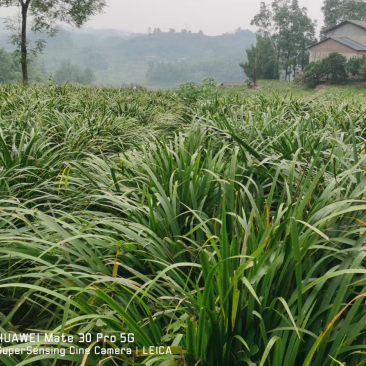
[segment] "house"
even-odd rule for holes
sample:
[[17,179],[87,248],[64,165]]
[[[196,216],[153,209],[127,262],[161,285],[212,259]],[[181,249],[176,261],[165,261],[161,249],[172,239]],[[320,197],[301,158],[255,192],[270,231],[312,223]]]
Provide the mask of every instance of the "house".
[[232,86],[230,87],[237,86],[243,86],[247,84],[240,82],[221,82],[223,83],[218,83],[218,86]]
[[310,54],[310,62],[321,60],[329,56],[330,53],[335,52],[339,53],[345,56],[349,59],[353,57],[366,55],[366,21],[346,20],[339,24],[325,30],[325,39],[314,45],[309,48]]

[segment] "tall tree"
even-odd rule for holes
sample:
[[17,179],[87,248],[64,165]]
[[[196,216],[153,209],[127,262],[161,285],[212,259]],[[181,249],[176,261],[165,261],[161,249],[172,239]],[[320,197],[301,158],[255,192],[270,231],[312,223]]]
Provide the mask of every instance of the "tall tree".
[[366,4],[365,0],[325,0],[323,5],[322,10],[324,14],[324,26],[323,30],[330,27],[334,26],[341,22],[345,20],[366,20]]
[[[56,22],[61,21],[75,26],[80,27],[92,16],[101,12],[106,5],[106,0],[0,0],[0,7],[18,7],[21,15],[21,24],[19,28],[8,22],[8,28],[14,32],[11,38],[13,44],[17,46],[21,64],[23,79],[24,84],[28,82],[28,62],[29,42],[27,38],[27,31],[29,16],[32,21],[31,30],[34,32],[44,32],[53,37],[57,33]],[[36,47],[31,50],[34,52],[40,52],[44,46],[42,41],[36,42]]]
[[277,60],[276,53],[272,46],[271,40],[267,37],[264,37],[258,34],[257,37],[257,42],[256,46],[253,46],[246,51],[248,60],[246,63],[241,63],[240,66],[244,71],[247,76],[255,82],[255,78],[262,79],[279,79]]
[[260,12],[253,18],[251,25],[257,25],[259,34],[269,39],[277,56],[277,62],[285,71],[286,79],[291,73],[292,69],[295,75],[298,64],[302,69],[308,64],[308,55],[307,48],[315,41],[315,29],[316,23],[309,18],[307,14],[307,8],[300,6],[298,0],[275,0],[269,5],[263,2],[260,4]]

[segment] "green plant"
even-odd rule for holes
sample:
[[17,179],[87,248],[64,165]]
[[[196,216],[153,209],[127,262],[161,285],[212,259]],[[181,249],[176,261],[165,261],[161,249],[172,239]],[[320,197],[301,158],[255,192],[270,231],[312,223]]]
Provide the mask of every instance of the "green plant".
[[365,58],[364,56],[362,57],[353,57],[348,60],[347,67],[347,71],[353,76],[360,76],[360,68],[365,62]]
[[178,91],[178,95],[184,102],[188,103],[193,103],[201,99],[212,97],[216,95],[217,91],[217,82],[213,79],[209,78],[204,80],[202,85],[194,83],[188,83],[181,85]]
[[326,58],[322,60],[323,68],[325,75],[331,79],[332,81],[343,80],[348,78],[347,71],[346,72],[347,66],[347,59],[345,56],[335,52],[333,53],[332,53]]
[[321,80],[329,79],[329,78],[333,81],[340,81],[344,80],[348,78],[347,67],[351,67],[353,71],[356,65],[354,61],[350,61],[350,64],[347,64],[347,58],[339,53],[332,53],[327,57],[319,61],[310,63],[306,69],[302,78],[305,84],[309,85],[310,87],[314,87],[319,84]]
[[308,85],[308,86],[313,87],[317,86],[321,80],[321,79],[325,77],[325,72],[324,65],[322,62],[318,61],[319,62],[314,62],[310,63],[308,67],[306,69],[302,78],[303,82]]
[[[171,346],[173,355],[125,355],[120,357],[67,355],[57,360],[54,355],[0,355],[1,363],[7,365],[51,365],[62,361],[95,365],[99,364],[194,365],[300,365],[329,366],[341,363],[357,365],[365,361],[364,347],[366,279],[364,246],[365,242],[365,102],[359,90],[332,88],[330,93],[313,98],[309,91],[283,83],[263,83],[258,91],[222,87],[219,94],[213,82],[195,87],[193,99],[190,86],[177,91],[135,91],[128,88],[102,89],[72,85],[33,86],[25,88],[21,85],[0,86],[0,333],[34,331],[72,334],[76,339],[85,333],[112,335],[134,333],[133,349],[151,346]],[[122,347],[121,342],[106,343],[105,347]],[[50,347],[50,343],[42,342],[33,347]],[[79,347],[103,346],[86,342]]]

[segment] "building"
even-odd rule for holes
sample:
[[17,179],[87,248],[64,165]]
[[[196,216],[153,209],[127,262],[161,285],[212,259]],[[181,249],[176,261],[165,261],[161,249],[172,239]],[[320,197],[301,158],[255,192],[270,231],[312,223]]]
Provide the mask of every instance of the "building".
[[346,20],[339,24],[326,30],[325,33],[326,38],[309,48],[310,54],[310,62],[321,60],[329,56],[330,53],[336,52],[346,56],[348,60],[353,57],[366,55],[366,21],[362,21]]
[[246,83],[238,82],[224,82],[216,84],[219,86],[232,86],[230,87],[237,86],[242,86],[247,85]]

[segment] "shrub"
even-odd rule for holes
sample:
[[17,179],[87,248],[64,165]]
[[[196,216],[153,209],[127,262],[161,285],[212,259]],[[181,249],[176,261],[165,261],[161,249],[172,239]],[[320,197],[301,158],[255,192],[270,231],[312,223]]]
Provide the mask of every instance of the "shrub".
[[319,84],[320,80],[325,76],[324,67],[323,63],[320,61],[318,62],[314,62],[310,63],[304,73],[303,80],[305,83],[311,87],[314,87]]
[[353,76],[360,76],[360,70],[361,66],[365,63],[366,59],[364,55],[363,57],[354,57],[349,60],[347,66],[347,71]]
[[331,53],[328,57],[322,60],[323,70],[326,76],[332,80],[335,81],[344,80],[348,77],[347,72],[347,58],[344,56],[338,53]]
[[339,53],[331,53],[328,57],[320,61],[310,63],[306,69],[303,78],[304,83],[312,87],[316,87],[323,78],[330,79],[333,81],[338,81],[347,79],[348,76],[347,71],[347,58]]
[[203,84],[201,85],[192,82],[188,83],[182,84],[178,90],[178,94],[180,98],[184,101],[188,103],[193,103],[202,98],[213,97],[217,92],[217,83],[213,78],[209,78],[204,80]]

